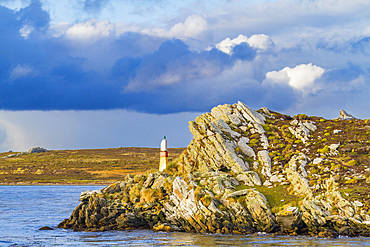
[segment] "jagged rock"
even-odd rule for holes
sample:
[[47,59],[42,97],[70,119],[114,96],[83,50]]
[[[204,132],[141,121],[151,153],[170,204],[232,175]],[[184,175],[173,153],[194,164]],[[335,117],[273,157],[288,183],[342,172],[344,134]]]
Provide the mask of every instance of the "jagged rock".
[[[285,171],[286,172],[288,181],[290,182],[294,191],[297,195],[305,196],[306,197],[310,197],[312,196],[312,192],[310,188],[307,179],[303,176],[307,174],[302,166],[302,162],[304,162],[301,157],[305,156],[302,154],[300,155],[294,155],[289,162],[289,166],[288,167]],[[299,167],[301,173],[297,171]]]
[[332,156],[337,155],[339,154],[338,150],[337,150],[340,145],[340,143],[336,144],[333,144],[329,145],[330,155]]
[[256,228],[260,231],[269,232],[273,232],[277,227],[274,215],[272,214],[267,201],[264,195],[261,193],[255,190],[249,190],[245,197],[245,202],[247,209],[250,213],[253,219],[257,221],[258,223]]
[[252,186],[256,185],[257,186],[261,186],[262,184],[260,179],[257,173],[253,171],[248,171],[250,172],[245,172],[240,174],[236,177],[239,181],[244,182],[244,184],[248,186]]
[[121,182],[117,182],[115,183],[110,185],[106,187],[101,190],[102,193],[106,193],[110,194],[114,193],[119,192],[124,189],[126,185],[124,184],[126,183]]
[[339,119],[342,120],[346,120],[355,119],[355,117],[343,110],[341,110],[340,113]]
[[164,223],[161,222],[157,223],[157,224],[153,226],[153,231],[158,232],[158,231],[173,232],[180,232],[181,230],[182,229],[178,227],[170,224],[168,223]]
[[157,175],[158,174],[152,173],[150,174],[149,174],[146,180],[143,185],[145,187],[150,188],[153,184],[156,179]]
[[270,182],[275,183],[280,183],[286,180],[284,176],[285,175],[275,175],[277,174],[273,175],[270,177]]
[[315,165],[320,164],[323,160],[323,158],[315,158],[312,163]]
[[362,207],[363,206],[363,202],[362,204],[361,202],[356,200],[356,201],[353,202],[354,205],[358,207]]
[[330,215],[331,214],[327,211],[318,206],[317,203],[311,200],[306,200],[302,203],[304,204],[301,206],[301,211],[303,212],[302,219],[312,232],[317,232],[320,228],[326,224],[326,217]]
[[303,125],[308,129],[313,132],[316,131],[317,127],[312,123],[314,122],[309,121],[305,121],[301,123],[303,124],[301,125]]
[[342,132],[342,130],[337,130],[337,129],[333,131],[334,136],[336,134],[338,134]]
[[241,150],[246,156],[251,157],[255,159],[256,157],[254,150],[249,146],[247,144],[249,143],[249,139],[245,137],[241,137],[243,138],[240,138],[238,142],[238,146]]
[[291,123],[291,125],[293,126],[289,127],[289,131],[298,139],[300,139],[305,145],[309,138],[310,130],[313,131],[317,130],[316,129],[316,125],[315,127],[312,123],[306,121],[302,122],[298,122],[298,120],[293,120]]
[[271,113],[267,107],[262,107],[260,110],[265,114],[269,116],[271,115]]
[[157,177],[151,187],[151,188],[156,189],[165,187],[165,183],[169,180],[170,181],[171,179],[164,175],[161,175]]
[[255,158],[255,153],[253,149],[248,146],[249,139],[230,127],[227,123],[233,124],[235,126],[246,127],[251,125],[254,130],[261,134],[262,143],[267,147],[268,143],[266,136],[262,135],[265,131],[260,125],[265,123],[265,117],[261,114],[251,109],[239,101],[238,104],[230,105],[221,105],[212,109],[211,113],[207,113],[197,117],[195,121],[189,122],[189,128],[192,133],[194,138],[186,151],[180,159],[184,163],[184,167],[188,172],[197,169],[203,172],[207,172],[211,170],[216,171],[226,171],[230,170],[236,173],[244,172],[249,170],[249,164],[237,155],[236,151],[238,147],[245,156]]
[[265,124],[266,119],[265,118],[263,115],[253,110],[243,103],[239,101],[237,106],[239,110],[240,109],[243,115],[246,119],[252,121],[250,122],[255,122],[262,125]]
[[259,151],[257,156],[263,166],[262,170],[262,174],[265,176],[270,177],[272,176],[271,171],[271,159],[268,154],[268,151],[266,150],[261,150],[263,151]]
[[282,231],[287,234],[293,234],[297,232],[303,228],[304,227],[304,223],[302,219],[302,214],[297,207],[294,207],[288,206],[286,207],[285,207],[276,214],[276,221],[281,227],[281,231]]
[[147,222],[141,217],[138,217],[138,215],[133,213],[126,213],[128,214],[123,214],[118,217],[116,221],[118,226],[118,229],[127,229],[144,228],[148,228],[149,226]]
[[268,187],[274,185],[268,180],[267,180],[263,183],[263,187],[264,186]]
[[83,201],[88,199],[92,196],[96,194],[102,194],[102,191],[100,190],[95,190],[91,191],[85,191],[81,192],[80,197],[80,201]]
[[[60,223],[58,227],[76,230],[98,231],[143,228],[152,229],[156,231],[178,231],[226,234],[249,234],[255,232],[276,232],[288,234],[308,234],[324,237],[334,237],[340,234],[350,236],[370,236],[370,219],[367,200],[362,198],[353,202],[343,198],[335,181],[366,182],[369,178],[369,168],[358,171],[361,161],[357,165],[339,164],[348,158],[342,156],[342,152],[360,153],[360,144],[367,142],[358,137],[365,137],[367,126],[361,127],[362,134],[348,141],[354,148],[349,150],[343,149],[347,142],[341,134],[336,136],[338,141],[326,134],[327,139],[314,140],[319,134],[327,133],[334,126],[326,124],[328,120],[320,119],[316,123],[304,115],[295,116],[293,122],[291,117],[261,109],[262,114],[251,109],[240,101],[236,104],[219,106],[189,122],[189,128],[194,137],[190,144],[172,166],[179,168],[172,175],[157,172],[145,175],[127,176],[121,181],[112,184],[100,190],[83,192],[79,204],[69,218]],[[275,195],[279,197],[281,192],[291,194],[287,197],[279,198],[283,206],[276,206],[276,198],[270,199]],[[347,175],[343,178],[338,175],[337,170]],[[339,150],[341,157],[330,157],[339,154]],[[343,145],[337,144],[340,139]],[[337,124],[344,124],[333,120]]]
[[228,194],[227,194],[225,198],[240,196],[245,195],[249,193],[251,189],[244,189],[246,190],[241,190]]

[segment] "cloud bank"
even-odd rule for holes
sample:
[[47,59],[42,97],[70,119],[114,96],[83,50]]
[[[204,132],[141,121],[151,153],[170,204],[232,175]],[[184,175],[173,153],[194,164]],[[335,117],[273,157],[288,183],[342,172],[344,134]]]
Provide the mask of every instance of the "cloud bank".
[[[144,114],[169,114],[209,111],[215,105],[242,101],[254,108],[266,107],[289,114],[303,113],[335,118],[341,108],[358,117],[368,118],[370,66],[368,62],[370,51],[370,3],[362,0],[347,1],[315,0],[291,1],[287,0],[267,1],[235,1],[219,0],[203,2],[198,0],[182,1],[129,1],[107,0],[64,1],[38,0],[9,0],[0,2],[0,109],[12,112],[68,111],[71,117],[73,111],[112,111],[116,109]],[[19,134],[25,128],[3,119],[1,123],[0,138],[16,132],[12,128],[18,129]],[[7,140],[6,143],[22,143],[19,137]]]

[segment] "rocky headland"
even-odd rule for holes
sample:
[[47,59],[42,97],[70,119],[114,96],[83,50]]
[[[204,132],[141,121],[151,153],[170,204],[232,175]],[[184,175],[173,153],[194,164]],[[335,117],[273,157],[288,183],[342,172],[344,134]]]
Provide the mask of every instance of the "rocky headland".
[[206,233],[247,234],[258,232],[295,235],[304,234],[323,237],[352,236],[370,236],[370,199],[369,195],[370,171],[369,151],[370,147],[370,120],[360,120],[343,111],[338,119],[329,120],[319,117],[311,117],[301,114],[293,117],[271,111],[266,108],[255,111],[240,102],[232,105],[221,105],[189,122],[189,128],[194,138],[179,158],[171,162],[165,171],[132,176],[128,174],[124,179],[99,190],[82,192],[79,204],[69,218],[60,223],[58,227],[80,231],[95,231],[141,229],[152,229],[156,231],[180,231]]

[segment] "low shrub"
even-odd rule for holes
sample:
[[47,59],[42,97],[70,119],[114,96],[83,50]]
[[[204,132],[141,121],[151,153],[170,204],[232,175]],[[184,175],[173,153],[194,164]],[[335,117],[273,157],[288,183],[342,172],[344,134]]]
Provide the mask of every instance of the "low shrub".
[[329,149],[328,145],[325,145],[322,149],[319,149],[316,151],[322,154],[326,154],[329,153]]
[[357,161],[353,160],[349,160],[351,161],[347,162],[347,165],[350,166],[354,166],[358,164]]

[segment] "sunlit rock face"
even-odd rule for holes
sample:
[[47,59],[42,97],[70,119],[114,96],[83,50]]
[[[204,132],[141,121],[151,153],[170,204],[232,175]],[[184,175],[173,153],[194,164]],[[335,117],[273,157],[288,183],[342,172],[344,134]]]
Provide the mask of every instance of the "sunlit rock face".
[[[370,222],[368,193],[366,184],[370,179],[369,163],[366,154],[360,155],[361,151],[369,149],[370,121],[357,119],[329,120],[318,117],[309,117],[303,114],[292,117],[275,112],[265,108],[255,111],[241,102],[231,105],[221,105],[189,122],[189,128],[194,138],[184,152],[175,160],[169,164],[164,172],[148,173],[141,175],[129,176],[101,190],[81,193],[81,204],[75,209],[70,218],[63,221],[59,227],[77,230],[98,231],[117,229],[123,230],[127,229],[146,228],[158,231],[181,231],[207,233],[244,234],[259,232],[287,234],[308,234],[324,237],[335,237],[339,235],[358,236],[370,236]],[[363,194],[350,193],[361,189]]]

